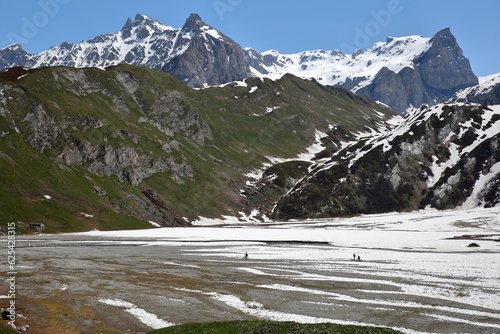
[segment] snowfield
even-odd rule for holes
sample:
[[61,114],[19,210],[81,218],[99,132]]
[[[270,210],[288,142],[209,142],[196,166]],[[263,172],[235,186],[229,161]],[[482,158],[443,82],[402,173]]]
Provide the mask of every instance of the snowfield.
[[[409,333],[500,333],[500,207],[459,210],[380,214],[354,217],[281,222],[243,222],[234,217],[199,220],[199,227],[181,228],[156,228],[128,231],[91,231],[86,233],[22,235],[16,237],[16,269],[18,273],[16,304],[30,321],[30,327],[44,333],[55,332],[50,322],[36,319],[60,319],[60,309],[65,309],[64,325],[77,331],[92,333],[108,328],[118,332],[141,332],[181,323],[246,319],[290,320],[306,323],[327,322],[391,327]],[[59,306],[47,309],[47,303]],[[480,247],[467,247],[474,242]],[[3,272],[10,271],[4,263]],[[242,258],[246,252],[250,259]]]
[[[192,298],[209,301],[231,312],[224,319],[233,319],[238,312],[252,318],[306,322],[329,322],[393,327],[408,333],[500,333],[500,207],[488,209],[479,209],[362,215],[358,217],[282,222],[269,222],[261,225],[247,224],[234,220],[207,220],[206,223],[223,224],[216,227],[162,228],[134,231],[96,231],[67,235],[119,245],[141,246],[136,251],[139,255],[142,249],[157,249],[163,254],[173,248],[182,257],[160,264],[191,279],[204,270],[202,278],[189,287],[168,287],[176,294],[167,297],[180,299],[189,303]],[[126,311],[142,307],[140,301],[135,300],[123,305]],[[156,312],[160,322],[165,312],[171,317],[178,312],[171,309]],[[194,302],[193,307],[200,307],[199,313],[206,307]],[[122,300],[122,296],[107,296],[112,300]],[[184,322],[169,318],[164,321],[175,323]],[[246,251],[250,260],[241,259]],[[481,247],[467,247],[474,242]]]
[[[346,55],[337,50],[316,50],[306,51],[294,54],[282,54],[275,50],[269,50],[262,53],[261,56],[275,60],[270,66],[263,65],[264,73],[255,68],[251,68],[252,73],[258,77],[267,77],[273,79],[281,78],[287,72],[303,78],[314,78],[324,85],[344,85],[350,78],[359,81],[351,90],[355,92],[372,82],[378,72],[385,67],[396,73],[400,72],[403,68],[415,66],[413,62],[415,58],[424,53],[431,47],[430,38],[425,38],[421,36],[409,36],[407,37],[388,37],[386,42],[378,42],[364,51],[358,50],[355,54]],[[248,57],[252,57],[252,53],[250,52]],[[248,47],[247,51],[252,51]]]

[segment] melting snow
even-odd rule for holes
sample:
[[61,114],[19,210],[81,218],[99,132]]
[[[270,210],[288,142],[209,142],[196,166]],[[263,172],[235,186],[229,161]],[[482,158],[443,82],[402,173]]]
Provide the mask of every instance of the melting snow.
[[224,39],[223,38],[218,31],[213,28],[209,26],[204,26],[200,28],[202,31],[216,39],[220,40]]
[[149,225],[150,224],[153,226],[157,227],[161,227],[161,225],[153,221],[149,221]]
[[129,302],[118,299],[106,299],[100,298],[98,301],[105,304],[113,306],[125,308],[125,311],[133,315],[140,321],[144,324],[154,329],[158,329],[166,327],[173,326],[174,324],[163,320],[159,318],[154,314],[148,312],[143,309],[139,308],[135,305]]
[[[434,210],[406,213],[363,215],[356,217],[268,223],[264,226],[233,226],[210,228],[164,228],[152,230],[92,232],[76,234],[109,238],[128,238],[128,242],[139,244],[166,245],[193,247],[185,250],[183,256],[194,256],[198,262],[200,257],[209,261],[226,262],[245,272],[246,282],[230,282],[243,285],[241,289],[228,290],[225,283],[222,289],[191,289],[171,287],[175,291],[196,294],[215,300],[251,316],[272,320],[291,320],[306,323],[325,322],[363,324],[353,321],[345,322],[335,318],[335,312],[314,316],[301,308],[279,307],[266,296],[265,289],[278,296],[304,298],[300,302],[316,305],[316,309],[351,309],[358,306],[367,309],[377,309],[389,312],[415,312],[425,317],[440,318],[444,323],[458,323],[498,330],[500,295],[498,289],[499,268],[498,263],[500,227],[500,208],[439,211]],[[99,299],[106,304],[123,308],[154,328],[164,327],[170,324],[126,301],[119,299]],[[473,249],[466,247],[472,241],[452,238],[465,235],[491,235],[490,239],[476,240],[482,247]],[[354,290],[346,289],[330,290],[335,282],[352,285]],[[191,266],[178,261],[165,261],[164,265]],[[247,250],[251,259],[243,265],[239,262]],[[352,262],[352,253],[361,255],[362,262]],[[399,329],[407,333],[418,333],[413,329]],[[372,317],[367,317],[365,325],[370,325]],[[256,295],[252,291],[265,291]],[[282,241],[278,245],[270,241]],[[428,324],[434,320],[425,319]],[[320,241],[323,245],[312,244]]]

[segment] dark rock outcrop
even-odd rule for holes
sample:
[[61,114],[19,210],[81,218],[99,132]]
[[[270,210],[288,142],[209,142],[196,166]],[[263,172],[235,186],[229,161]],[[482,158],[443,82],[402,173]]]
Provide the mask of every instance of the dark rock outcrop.
[[424,53],[414,61],[419,71],[422,82],[427,92],[429,100],[423,102],[433,101],[444,101],[454,94],[455,92],[464,88],[478,84],[478,80],[472,71],[469,60],[463,56],[463,52],[449,28],[440,31],[430,39],[431,47]]
[[[205,84],[211,85],[215,85],[243,79],[252,75],[245,60],[243,51],[237,43],[225,35],[204,23],[197,14],[191,14],[182,28],[180,34],[186,36],[192,36],[185,51],[181,54],[175,57],[160,69],[171,74],[192,87],[201,87]],[[179,39],[173,48],[182,48],[181,43],[185,45],[187,43]]]
[[470,64],[448,27],[438,32],[431,38],[416,36],[396,38],[387,38],[386,43],[377,43],[366,50],[357,50],[350,56],[336,50],[328,51],[322,50],[306,51],[293,55],[284,55],[272,50],[261,54],[251,49],[245,49],[246,62],[263,77],[270,74],[276,76],[289,72],[305,78],[313,77],[324,84],[344,87],[373,100],[377,100],[389,106],[399,113],[404,114],[409,107],[419,107],[423,104],[433,105],[447,100],[457,91],[477,84],[478,80],[472,71]]
[[464,88],[477,85],[479,81],[472,71],[469,60],[463,56],[463,52],[449,28],[445,28],[434,35],[429,42],[430,48],[413,60],[413,66],[404,68],[396,74],[384,67],[370,84],[358,90],[356,92],[371,99],[380,101],[390,106],[398,113],[404,113],[409,106],[418,107],[424,104],[434,104],[448,100],[456,92]]
[[500,76],[489,79],[481,84],[464,89],[456,93],[450,100],[457,102],[462,102],[479,103],[485,105],[496,105],[500,104]]
[[473,207],[477,206],[490,207],[500,204],[499,184],[500,172],[498,168],[500,161],[500,134],[497,130],[500,118],[494,111],[485,106],[465,104],[442,104],[431,108],[424,107],[408,116],[398,127],[384,134],[356,142],[335,153],[329,161],[317,165],[315,169],[278,202],[274,214],[278,219],[325,217],[422,209],[429,206],[438,209],[452,209],[458,206]]

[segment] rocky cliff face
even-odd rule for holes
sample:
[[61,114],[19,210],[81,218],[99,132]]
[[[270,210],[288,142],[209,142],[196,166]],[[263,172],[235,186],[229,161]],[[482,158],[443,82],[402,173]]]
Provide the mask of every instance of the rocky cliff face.
[[463,52],[449,28],[440,31],[431,38],[430,42],[431,47],[424,53],[418,56],[414,62],[418,69],[424,86],[428,92],[429,98],[441,101],[450,96],[457,91],[478,83],[478,79],[473,73],[470,66],[469,60],[464,57]]
[[296,184],[292,190],[277,203],[274,214],[278,218],[308,218],[422,209],[428,206],[439,209],[449,209],[459,207],[494,206],[500,204],[500,110],[498,106],[489,107],[469,104],[441,104],[431,108],[423,107],[409,115],[397,126],[382,134],[360,139],[333,154],[331,158],[317,164],[309,175]]
[[[243,52],[240,46],[234,41],[225,35],[204,23],[198,15],[192,14],[188,19],[180,32],[180,35],[187,36],[192,36],[185,51],[178,55],[172,58],[172,60],[159,69],[171,74],[192,87],[202,87],[205,85],[216,85],[230,82],[246,78],[252,76],[248,66],[245,61]],[[185,47],[186,42],[182,42],[177,48]]]
[[354,55],[345,55],[338,50],[327,51],[323,50],[307,51],[297,54],[285,55],[273,50],[260,54],[253,49],[245,49],[245,55],[248,63],[257,75],[278,77],[287,72],[306,78],[312,77],[324,84],[344,87],[371,99],[380,101],[390,106],[401,115],[410,107],[418,107],[423,104],[434,104],[445,101],[458,91],[466,87],[476,85],[478,81],[450,29],[446,28],[440,31],[431,38],[416,36],[396,38],[388,38],[385,43],[379,42],[364,51],[359,50]]
[[[144,180],[159,173],[168,174],[170,180],[177,184],[183,184],[195,176],[195,172],[184,156],[174,153],[181,143],[172,138],[180,136],[201,146],[212,137],[210,127],[190,106],[182,92],[167,90],[160,91],[148,85],[149,98],[145,98],[141,82],[131,72],[118,70],[106,74],[61,67],[38,72],[17,68],[2,72],[0,77],[14,83],[27,76],[43,75],[34,83],[50,81],[52,89],[42,88],[20,89],[15,85],[3,84],[0,88],[3,139],[8,142],[13,133],[22,133],[25,142],[38,153],[19,152],[19,154],[46,155],[63,170],[82,170],[100,178],[110,178],[134,187],[142,187],[141,191],[126,191],[118,197],[126,196],[119,205],[108,195],[114,191],[95,182],[89,184],[96,195],[104,199],[117,212],[147,221],[151,220],[164,225],[187,224],[185,220],[175,213],[155,191],[144,184]],[[149,128],[157,130],[164,138],[145,136],[143,132]],[[134,110],[141,110],[134,123],[130,117]],[[121,123],[116,117],[125,117],[125,123]],[[22,170],[31,167],[27,165],[18,167]]]
[[469,61],[465,57],[455,38],[448,28],[442,30],[432,37],[429,42],[429,48],[421,54],[416,56],[410,65],[405,67],[396,73],[385,67],[377,73],[372,83],[357,90],[358,93],[372,99],[382,101],[401,113],[411,106],[418,107],[423,104],[433,104],[447,100],[457,91],[477,84],[478,80],[472,71]]

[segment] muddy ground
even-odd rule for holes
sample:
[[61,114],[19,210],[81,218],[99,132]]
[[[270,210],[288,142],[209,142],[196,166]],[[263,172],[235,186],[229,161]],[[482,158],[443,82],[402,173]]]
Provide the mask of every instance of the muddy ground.
[[[29,324],[28,333],[143,333],[163,324],[248,319],[296,320],[306,322],[328,320],[332,322],[370,324],[402,329],[410,333],[426,332],[439,333],[499,333],[500,310],[466,304],[459,302],[460,294],[470,294],[474,287],[461,280],[449,288],[450,296],[405,293],[400,286],[418,284],[422,291],[442,283],[426,281],[403,268],[397,272],[372,268],[394,267],[392,261],[380,260],[353,261],[351,250],[342,250],[327,244],[247,243],[168,242],[138,246],[138,240],[131,241],[68,235],[40,235],[36,236],[19,236],[16,245],[16,309],[26,317],[15,322],[18,326]],[[287,252],[302,251],[313,256],[286,259]],[[4,297],[0,301],[3,307],[8,306],[9,299]],[[248,260],[241,258],[247,250],[250,256]],[[2,269],[6,274],[10,270],[5,263]],[[453,285],[453,278],[439,278],[448,280]]]

